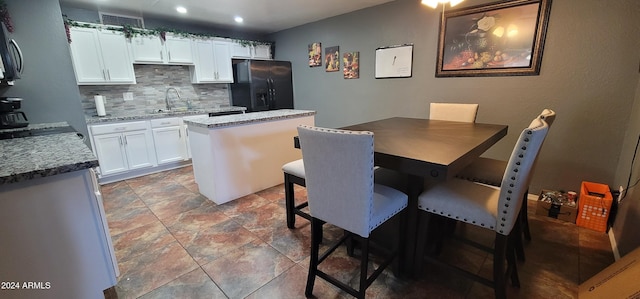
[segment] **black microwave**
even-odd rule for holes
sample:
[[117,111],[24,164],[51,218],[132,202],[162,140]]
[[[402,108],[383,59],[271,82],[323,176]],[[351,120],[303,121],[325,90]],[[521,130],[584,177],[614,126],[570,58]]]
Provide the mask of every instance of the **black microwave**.
[[24,63],[22,53],[17,43],[9,37],[8,31],[4,23],[0,23],[2,30],[0,30],[0,81],[12,82],[16,79],[19,79],[24,67]]

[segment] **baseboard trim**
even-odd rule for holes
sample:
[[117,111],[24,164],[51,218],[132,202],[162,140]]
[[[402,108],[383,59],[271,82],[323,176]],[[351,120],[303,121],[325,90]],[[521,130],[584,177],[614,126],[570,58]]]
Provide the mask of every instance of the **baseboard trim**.
[[147,175],[170,170],[179,168],[191,165],[191,160],[184,161],[174,162],[154,167],[150,167],[126,172],[118,174],[106,176],[100,176],[98,181],[100,185],[121,181]]
[[611,246],[615,261],[617,261],[621,258],[619,252],[613,229],[609,229],[609,230],[608,234]]

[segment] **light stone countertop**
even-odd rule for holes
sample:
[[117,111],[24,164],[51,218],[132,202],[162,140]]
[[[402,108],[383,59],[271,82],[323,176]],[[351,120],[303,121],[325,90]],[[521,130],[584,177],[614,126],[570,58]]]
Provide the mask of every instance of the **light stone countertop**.
[[237,114],[213,117],[189,117],[184,119],[184,121],[187,125],[208,128],[213,128],[260,122],[282,119],[293,118],[315,115],[317,111],[305,110],[283,109],[279,110],[275,110]]
[[[0,185],[18,182],[91,168],[98,166],[98,160],[91,150],[75,132],[0,140]],[[69,126],[65,123],[34,124],[22,129],[34,129]]]
[[112,122],[120,121],[139,120],[173,117],[180,116],[178,117],[194,115],[214,113],[236,111],[244,111],[248,108],[244,107],[231,106],[231,107],[210,108],[204,109],[182,110],[178,110],[168,111],[160,110],[148,113],[133,112],[114,115],[107,114],[107,116],[100,117],[98,116],[86,116],[85,118],[88,125],[93,124]]

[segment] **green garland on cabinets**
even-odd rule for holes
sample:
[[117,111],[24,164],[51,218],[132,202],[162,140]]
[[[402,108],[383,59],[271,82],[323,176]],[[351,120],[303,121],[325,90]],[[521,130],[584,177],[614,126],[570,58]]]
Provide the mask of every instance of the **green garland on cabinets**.
[[[69,28],[74,27],[104,29],[123,33],[128,39],[138,36],[159,36],[163,41],[166,40],[166,33],[171,33],[174,35],[194,39],[209,39],[217,37],[226,38],[214,34],[202,33],[191,33],[179,30],[168,28],[143,29],[131,26],[132,25],[114,26],[107,26],[99,24],[79,22],[71,20],[65,15],[63,15],[64,23],[67,34],[68,42],[71,43]],[[231,40],[244,46],[248,46],[271,45],[273,42],[247,40],[230,38]]]

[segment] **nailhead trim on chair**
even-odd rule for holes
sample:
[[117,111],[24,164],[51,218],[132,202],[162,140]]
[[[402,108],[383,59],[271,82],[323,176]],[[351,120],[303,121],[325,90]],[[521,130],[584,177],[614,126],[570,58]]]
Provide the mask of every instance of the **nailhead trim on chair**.
[[[432,213],[439,213],[439,214],[444,216],[444,211],[441,211],[439,212],[434,209],[427,208],[422,206],[423,205],[418,205],[419,208]],[[465,218],[461,220],[465,221],[463,222],[469,223],[476,224],[476,220],[470,221],[469,222],[467,218]],[[460,219],[460,216],[458,215],[454,215],[455,219]],[[494,226],[492,225],[487,226],[491,229],[494,229]],[[484,223],[480,223],[480,226],[485,227],[485,225]],[[447,217],[451,218],[451,214],[447,214]],[[505,221],[504,217],[502,220]]]
[[[525,145],[521,147],[522,153],[518,154],[518,158],[522,159],[523,158],[527,148],[527,146]],[[516,177],[515,175],[511,177],[512,182],[510,183],[509,184],[509,188],[513,188],[515,185]],[[499,219],[501,220],[500,227],[504,227],[505,226],[506,218],[503,217]],[[509,207],[509,203],[505,203],[504,207],[503,214],[507,214],[509,212],[505,209]],[[526,137],[522,140],[525,142],[529,142],[531,140],[527,137]],[[512,195],[513,191],[513,190],[508,188],[507,193]],[[517,161],[516,160],[515,165],[519,166],[521,165],[521,161]],[[514,173],[518,173],[518,169],[517,167],[512,170]],[[504,230],[500,228],[499,232],[503,234],[504,234]],[[526,134],[531,135],[532,131],[528,130]],[[510,196],[505,198],[507,199],[505,200],[510,201],[511,197]]]

